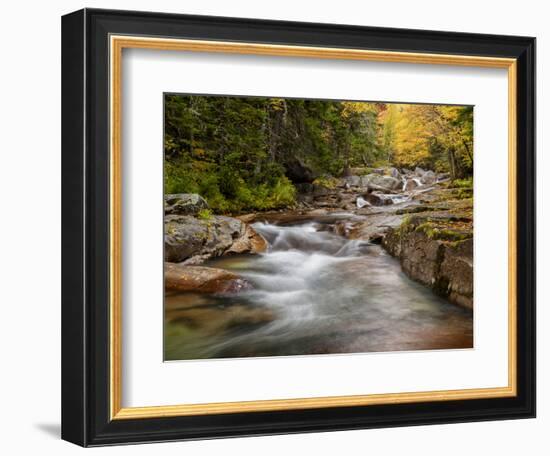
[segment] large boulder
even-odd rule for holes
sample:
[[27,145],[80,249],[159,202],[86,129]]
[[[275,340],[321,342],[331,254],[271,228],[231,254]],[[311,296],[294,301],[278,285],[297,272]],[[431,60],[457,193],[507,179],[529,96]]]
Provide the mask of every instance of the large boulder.
[[362,185],[362,179],[360,176],[354,175],[350,175],[343,178],[343,181],[351,187],[358,187]]
[[198,264],[209,258],[220,256],[227,253],[258,253],[264,251],[267,247],[266,241],[249,226],[240,220],[224,216],[211,216],[207,219],[201,219],[186,215],[166,215],[165,219],[164,242],[165,261],[178,263],[182,262]]
[[400,227],[389,229],[383,240],[383,245],[388,252],[400,260],[403,271],[411,278],[431,288],[438,294],[463,307],[471,309],[473,305],[473,245],[471,221],[466,221],[468,216],[459,216],[449,213],[431,212],[430,216],[421,214],[410,216]]
[[187,194],[183,193],[181,194],[166,194],[164,200],[164,204],[165,214],[188,215],[197,215],[201,210],[208,209],[208,204],[199,194]]
[[393,191],[400,190],[402,186],[402,180],[389,176],[381,175],[374,173],[361,177],[361,186],[371,188],[371,189],[389,192]]
[[252,288],[252,285],[246,280],[231,272],[222,269],[199,266],[187,266],[179,264],[169,263],[165,263],[164,273],[165,289],[168,291],[175,291],[182,292],[189,291],[201,293],[234,293]]

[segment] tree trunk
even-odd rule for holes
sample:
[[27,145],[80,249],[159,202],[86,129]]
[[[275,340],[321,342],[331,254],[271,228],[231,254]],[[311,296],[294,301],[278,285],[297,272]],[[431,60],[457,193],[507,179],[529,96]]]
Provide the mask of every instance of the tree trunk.
[[349,139],[346,139],[346,142],[344,148],[344,165],[343,176],[348,176],[351,174],[349,160],[350,162],[350,151],[351,147]]
[[457,178],[456,162],[454,150],[452,149],[448,149],[448,158],[450,167],[451,179],[454,180]]

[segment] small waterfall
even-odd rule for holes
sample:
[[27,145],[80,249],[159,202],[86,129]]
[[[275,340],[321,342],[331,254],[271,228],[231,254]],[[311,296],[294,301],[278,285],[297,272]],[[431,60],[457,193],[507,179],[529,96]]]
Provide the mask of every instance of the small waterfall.
[[315,223],[308,223],[292,226],[282,226],[260,222],[253,224],[253,228],[265,238],[269,244],[269,248],[268,255],[277,252],[302,252],[305,254],[315,253],[321,255],[334,256],[338,258],[343,257],[351,257],[360,255],[364,253],[364,249],[371,244],[365,241],[350,240],[323,229],[322,225]]
[[358,208],[362,208],[366,206],[370,206],[370,203],[363,198],[364,197],[359,196],[358,198],[357,196],[356,204]]

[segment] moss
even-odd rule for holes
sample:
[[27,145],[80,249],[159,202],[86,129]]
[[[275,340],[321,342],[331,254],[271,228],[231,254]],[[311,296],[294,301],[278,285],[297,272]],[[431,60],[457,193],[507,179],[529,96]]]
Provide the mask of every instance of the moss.
[[365,175],[372,174],[374,172],[375,168],[371,167],[364,167],[361,171],[360,175],[363,176],[367,176]]
[[448,208],[444,207],[421,205],[417,205],[419,206],[414,206],[397,210],[395,213],[399,215],[406,214],[411,214],[425,212],[430,212],[444,210],[448,210]]
[[432,221],[428,221],[419,225],[415,228],[415,232],[422,232],[430,239],[436,240],[451,241],[455,242],[464,240],[472,237],[472,233],[463,231],[458,231],[438,225]]
[[470,238],[471,236],[472,235],[465,237],[464,239],[453,241],[448,242],[447,245],[452,248],[456,248],[465,241],[465,240]]
[[415,227],[415,232],[421,232],[425,234],[428,238],[433,239],[437,236],[439,230],[435,224],[429,221],[419,225]]
[[399,228],[395,231],[401,236],[412,229],[412,218],[409,214],[403,218],[403,219]]
[[473,195],[473,189],[472,189],[462,188],[464,189],[459,189],[455,196],[459,199],[471,199]]
[[197,218],[203,220],[210,220],[212,217],[212,211],[209,209],[201,209],[197,214]]

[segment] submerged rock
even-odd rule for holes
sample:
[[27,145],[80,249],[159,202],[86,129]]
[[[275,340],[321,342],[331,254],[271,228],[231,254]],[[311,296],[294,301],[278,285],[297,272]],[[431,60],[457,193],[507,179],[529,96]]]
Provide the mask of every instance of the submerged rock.
[[376,174],[369,174],[361,179],[362,186],[371,188],[375,190],[390,191],[400,190],[402,186],[402,182],[401,179],[389,176],[384,176]]
[[182,292],[189,291],[201,293],[235,293],[252,288],[252,285],[246,280],[231,272],[222,269],[199,266],[187,266],[179,264],[169,263],[165,263],[164,275],[165,285],[165,290]]
[[[178,307],[173,309],[167,308],[166,315],[166,321],[179,327],[185,328],[189,331],[198,331],[205,336],[218,335],[224,331],[236,328],[261,326],[271,322],[275,319],[275,315],[271,310],[261,307],[254,307],[242,304],[235,304],[225,307],[207,305],[184,307]],[[181,359],[181,357],[177,356],[172,359]],[[171,298],[168,302],[170,302],[175,298]]]

